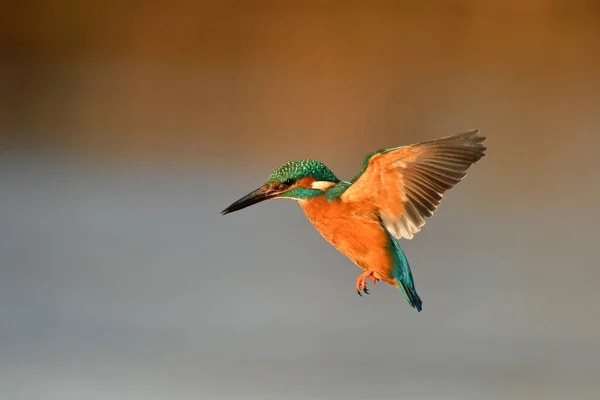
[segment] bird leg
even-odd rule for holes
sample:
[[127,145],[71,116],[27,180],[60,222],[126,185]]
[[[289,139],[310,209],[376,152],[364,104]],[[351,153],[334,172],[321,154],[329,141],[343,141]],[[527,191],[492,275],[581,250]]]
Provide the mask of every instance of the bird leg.
[[373,285],[377,283],[378,279],[374,277],[373,273],[374,272],[370,270],[366,270],[366,271],[360,274],[357,278],[356,283],[356,288],[357,292],[361,297],[362,295],[361,291],[364,291],[365,294],[369,294],[369,292],[367,288],[367,278],[371,280],[373,283]]

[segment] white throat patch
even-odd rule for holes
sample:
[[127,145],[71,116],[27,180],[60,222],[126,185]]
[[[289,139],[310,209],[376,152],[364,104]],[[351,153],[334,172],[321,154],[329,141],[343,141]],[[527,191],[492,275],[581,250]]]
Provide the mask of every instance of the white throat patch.
[[322,191],[326,190],[331,187],[336,185],[335,183],[326,181],[316,181],[312,183],[311,188],[315,189],[324,190]]

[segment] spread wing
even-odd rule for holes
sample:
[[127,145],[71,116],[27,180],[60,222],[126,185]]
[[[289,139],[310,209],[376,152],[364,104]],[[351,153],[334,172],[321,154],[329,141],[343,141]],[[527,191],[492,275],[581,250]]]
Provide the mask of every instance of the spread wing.
[[444,193],[462,180],[470,166],[483,157],[486,148],[481,144],[486,138],[478,135],[479,129],[431,141],[395,148],[383,150],[367,157],[362,173],[354,179],[353,183],[341,196],[342,201],[357,202],[371,202],[379,211],[379,215],[384,225],[395,238],[412,239],[425,223],[425,217],[431,217],[439,205]]

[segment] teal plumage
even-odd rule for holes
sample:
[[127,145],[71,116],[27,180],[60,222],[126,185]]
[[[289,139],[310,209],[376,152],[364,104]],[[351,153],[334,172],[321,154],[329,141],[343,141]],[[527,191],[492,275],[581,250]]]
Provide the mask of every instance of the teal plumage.
[[332,172],[329,168],[319,161],[307,159],[299,160],[287,162],[271,173],[266,182],[266,184],[279,184],[289,179],[292,180],[297,180],[303,177],[311,176],[320,181],[339,182],[339,180]]
[[386,228],[382,226],[389,238],[389,242],[387,249],[392,257],[394,267],[391,274],[402,291],[408,303],[419,312],[422,310],[422,302],[418,294],[417,294],[410,267],[406,256],[394,237],[389,232]]

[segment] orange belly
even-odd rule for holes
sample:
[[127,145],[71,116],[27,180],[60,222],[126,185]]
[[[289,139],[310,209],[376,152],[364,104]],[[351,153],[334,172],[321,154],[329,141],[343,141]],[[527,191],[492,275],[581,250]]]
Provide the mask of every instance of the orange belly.
[[327,202],[323,195],[311,199],[298,201],[309,220],[321,235],[336,248],[361,268],[373,271],[376,278],[395,285],[395,281],[390,275],[393,261],[388,249],[389,237],[380,223],[374,209],[368,206],[361,207],[338,200]]

